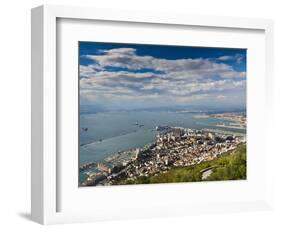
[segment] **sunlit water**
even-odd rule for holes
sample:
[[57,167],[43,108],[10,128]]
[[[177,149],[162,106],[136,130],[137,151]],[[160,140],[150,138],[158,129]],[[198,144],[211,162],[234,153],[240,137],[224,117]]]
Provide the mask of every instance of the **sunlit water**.
[[[142,147],[155,141],[155,126],[164,125],[196,129],[201,129],[205,128],[210,129],[217,129],[245,133],[245,130],[233,129],[214,126],[223,121],[215,118],[204,118],[200,119],[193,117],[200,114],[193,113],[169,112],[160,111],[162,112],[137,111],[129,112],[125,111],[123,112],[112,112],[89,114],[84,114],[80,115],[80,164],[82,164],[93,161],[102,161],[107,157],[115,153],[133,148],[137,148]],[[87,132],[81,128],[88,128]],[[225,124],[229,123],[223,120]]]

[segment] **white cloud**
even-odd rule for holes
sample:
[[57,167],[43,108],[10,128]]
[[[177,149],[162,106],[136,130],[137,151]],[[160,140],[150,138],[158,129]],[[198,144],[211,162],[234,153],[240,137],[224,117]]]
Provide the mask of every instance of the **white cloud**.
[[[171,97],[175,102],[181,103],[193,100],[201,100],[210,97],[220,100],[224,99],[224,92],[244,92],[246,83],[246,72],[235,71],[231,65],[218,62],[215,60],[199,58],[191,59],[192,58],[171,60],[149,56],[143,56],[137,55],[136,50],[131,48],[119,48],[108,50],[100,50],[98,55],[86,55],[85,57],[93,61],[92,65],[80,65],[80,78],[81,98],[88,101],[105,100],[118,100],[122,99],[127,100],[170,100]],[[234,56],[222,56],[217,59],[223,61],[229,60]],[[120,67],[115,71],[109,71],[107,67]],[[138,72],[141,70],[146,72]]]
[[[172,60],[157,58],[150,56],[141,56],[136,54],[136,50],[131,48],[117,48],[119,49],[103,50],[100,51],[101,55],[86,55],[85,57],[95,62],[100,68],[109,67],[114,67],[125,68],[131,70],[151,69],[153,70],[171,74],[172,73],[182,73],[184,72],[186,76],[195,77],[208,77],[218,75],[223,78],[232,77],[238,77],[241,75],[240,72],[235,71],[232,66],[224,63],[217,63],[208,59],[199,58],[195,59],[187,58],[189,59],[180,59]],[[228,56],[223,56],[222,59],[232,58],[234,57]]]
[[243,59],[244,59],[243,55],[237,54],[236,55],[230,56],[221,56],[215,59],[218,61],[234,61],[239,64],[242,63]]
[[218,57],[217,60],[222,61],[226,61],[233,60],[233,56],[220,56],[222,57]]

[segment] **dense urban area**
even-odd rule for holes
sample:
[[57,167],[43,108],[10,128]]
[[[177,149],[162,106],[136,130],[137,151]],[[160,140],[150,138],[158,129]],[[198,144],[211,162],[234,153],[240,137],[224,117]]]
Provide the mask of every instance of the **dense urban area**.
[[[244,154],[243,159],[243,167],[241,175],[224,179],[245,179],[246,175],[246,158],[246,142],[245,135],[238,135],[210,130],[198,130],[179,127],[159,126],[155,128],[157,133],[155,142],[142,148],[131,149],[126,151],[119,152],[105,159],[105,161],[100,163],[96,162],[91,162],[80,166],[80,172],[85,172],[88,178],[79,185],[84,186],[93,186],[104,185],[127,184],[169,182],[177,182],[174,177],[171,181],[162,178],[167,178],[176,172],[179,174],[180,170],[193,169],[195,165],[200,165],[198,173],[200,178],[191,178],[181,179],[181,181],[192,181],[205,180],[214,177],[215,173],[219,168],[220,163],[217,159],[227,156],[223,161],[232,160],[228,155],[232,155],[235,153]],[[210,116],[221,118],[233,122],[227,125],[238,127],[246,127],[246,120],[243,115],[237,115],[229,114],[218,114]],[[204,162],[213,162],[213,164],[204,164]]]

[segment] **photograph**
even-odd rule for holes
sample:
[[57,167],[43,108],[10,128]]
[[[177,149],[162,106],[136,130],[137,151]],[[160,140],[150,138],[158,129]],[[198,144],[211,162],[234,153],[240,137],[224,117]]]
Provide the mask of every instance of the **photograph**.
[[78,50],[79,74],[78,78],[79,96],[79,148],[78,152],[79,162],[79,187],[100,186],[196,182],[242,180],[247,180],[247,112],[247,89],[247,49],[231,47],[205,47],[170,45],[117,43],[87,41],[78,41]]

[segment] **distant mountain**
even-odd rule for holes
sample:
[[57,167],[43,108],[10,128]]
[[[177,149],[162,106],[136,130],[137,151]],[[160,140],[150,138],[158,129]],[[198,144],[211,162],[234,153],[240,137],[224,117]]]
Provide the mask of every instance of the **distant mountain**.
[[101,105],[80,105],[80,114],[89,114],[101,112],[118,111],[168,111],[175,112],[177,111],[182,112],[186,112],[195,113],[202,112],[211,114],[213,113],[234,112],[245,112],[247,108],[239,107],[231,107],[227,108],[227,107],[223,108],[214,106],[202,106],[197,105],[179,106],[171,106],[153,107],[133,108],[127,108],[109,107],[105,107]]
[[90,114],[99,112],[103,112],[110,111],[108,110],[102,106],[98,105],[80,105],[80,114]]

